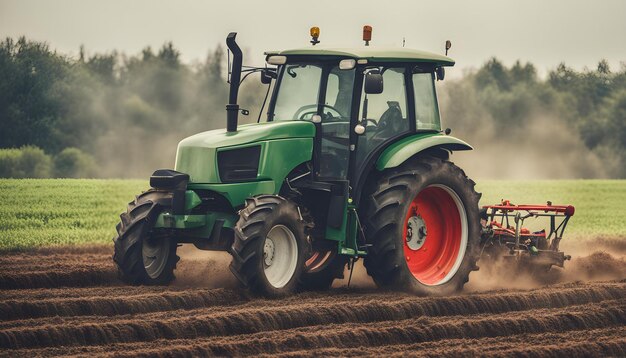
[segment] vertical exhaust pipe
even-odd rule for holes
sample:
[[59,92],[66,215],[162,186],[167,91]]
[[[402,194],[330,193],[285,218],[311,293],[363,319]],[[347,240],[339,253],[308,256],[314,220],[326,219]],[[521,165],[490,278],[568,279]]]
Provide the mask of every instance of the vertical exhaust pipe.
[[235,40],[237,33],[232,31],[227,37],[226,42],[228,49],[233,53],[233,62],[230,80],[229,102],[226,107],[227,115],[227,132],[237,132],[239,106],[237,103],[238,92],[240,83],[242,67],[242,52]]

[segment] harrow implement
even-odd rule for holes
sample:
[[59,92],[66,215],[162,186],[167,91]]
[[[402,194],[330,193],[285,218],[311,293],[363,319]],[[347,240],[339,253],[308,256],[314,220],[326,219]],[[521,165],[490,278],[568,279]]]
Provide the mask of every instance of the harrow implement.
[[[559,245],[563,237],[565,229],[570,219],[574,215],[575,209],[572,205],[554,205],[549,201],[544,205],[515,205],[504,199],[499,205],[493,205],[483,206],[480,213],[482,229],[481,240],[481,258],[486,257],[494,261],[501,258],[516,261],[521,269],[528,268],[534,271],[547,271],[553,266],[563,267],[565,260],[570,260],[571,256],[559,250]],[[549,223],[549,230],[544,229],[537,231],[532,231],[523,226],[526,219],[548,218]]]

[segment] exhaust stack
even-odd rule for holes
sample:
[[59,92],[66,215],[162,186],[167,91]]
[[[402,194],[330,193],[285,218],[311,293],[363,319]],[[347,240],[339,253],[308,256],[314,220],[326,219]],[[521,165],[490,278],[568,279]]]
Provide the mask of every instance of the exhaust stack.
[[232,70],[230,78],[230,83],[229,102],[226,107],[227,115],[227,132],[237,132],[239,106],[237,103],[238,92],[240,83],[242,67],[242,52],[235,40],[237,33],[232,31],[227,37],[226,42],[228,49],[233,53],[233,61]]

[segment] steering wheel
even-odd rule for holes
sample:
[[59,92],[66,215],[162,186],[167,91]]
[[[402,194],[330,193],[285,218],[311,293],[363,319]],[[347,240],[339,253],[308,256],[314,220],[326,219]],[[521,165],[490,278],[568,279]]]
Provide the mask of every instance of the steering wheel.
[[[317,113],[318,104],[308,104],[310,105],[305,105],[299,108],[295,113],[293,117],[293,118],[301,120],[305,120],[307,115],[313,115]],[[339,118],[343,117],[343,116],[340,111],[335,108],[332,106],[325,104],[324,103],[323,108],[328,108],[335,112],[336,112],[337,116],[333,116],[330,118],[335,118],[335,117]],[[315,109],[313,110],[309,110],[313,108]]]

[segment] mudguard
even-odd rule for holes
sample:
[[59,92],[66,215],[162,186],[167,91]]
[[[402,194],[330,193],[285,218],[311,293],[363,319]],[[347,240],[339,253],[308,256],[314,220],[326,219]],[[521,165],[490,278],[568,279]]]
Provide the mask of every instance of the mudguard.
[[473,147],[467,143],[457,138],[448,135],[428,133],[430,134],[418,134],[407,137],[391,145],[383,151],[376,163],[376,169],[380,171],[389,168],[393,168],[399,166],[408,159],[418,153],[427,149],[436,147],[445,149],[450,151],[473,150]]

